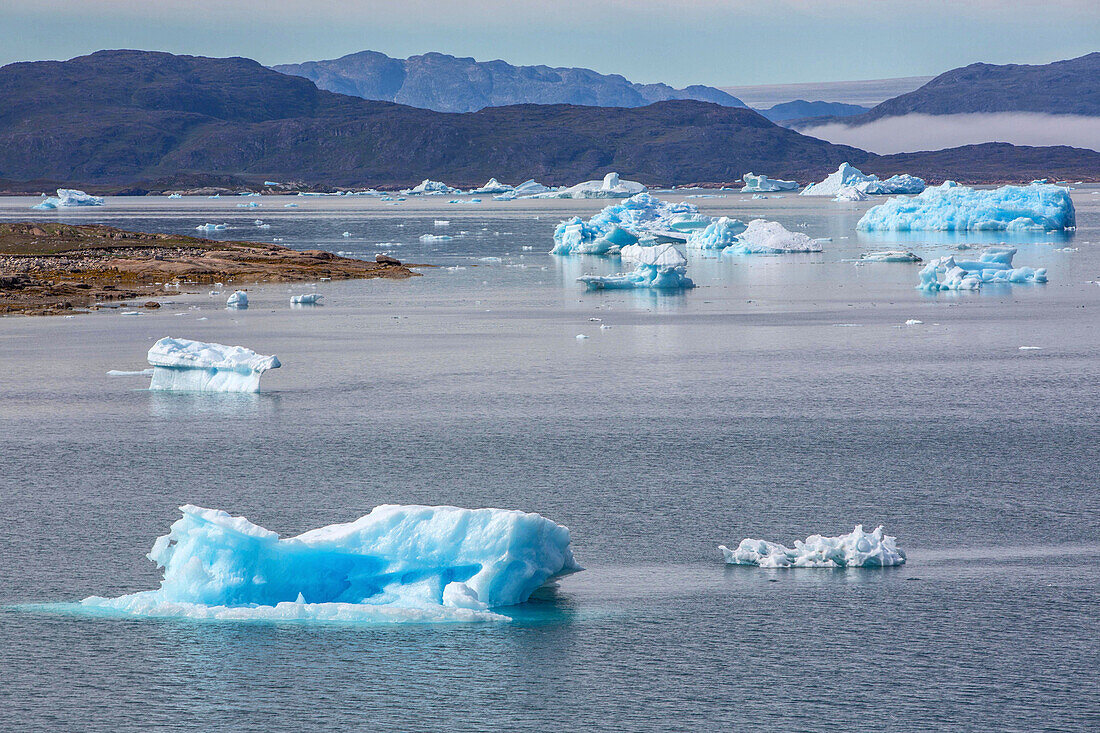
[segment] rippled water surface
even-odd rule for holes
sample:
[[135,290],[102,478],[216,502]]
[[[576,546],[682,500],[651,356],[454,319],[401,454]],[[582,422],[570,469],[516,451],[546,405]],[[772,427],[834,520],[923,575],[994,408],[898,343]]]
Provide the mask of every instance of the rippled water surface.
[[[793,196],[692,198],[705,213],[768,218],[827,241],[820,255],[691,259],[689,273],[701,287],[680,295],[582,291],[577,275],[618,270],[615,260],[546,256],[554,224],[573,213],[591,215],[605,202],[558,201],[451,204],[439,198],[393,204],[362,198],[237,199],[109,199],[106,207],[53,214],[29,211],[30,199],[0,199],[0,220],[102,222],[139,230],[190,233],[205,221],[231,225],[220,237],[272,241],[372,258],[378,251],[432,266],[410,281],[319,282],[324,306],[291,309],[288,296],[311,288],[251,285],[248,311],[228,311],[203,289],[136,318],[110,310],[67,318],[0,318],[0,727],[15,730],[509,730],[1093,730],[1100,726],[1100,618],[1100,195],[1079,187],[1077,232],[1016,238],[1017,264],[1049,268],[1049,284],[987,287],[980,293],[926,295],[916,290],[918,265],[851,263],[862,252],[901,244],[928,258],[1007,237],[860,237],[853,227],[866,206]],[[286,535],[360,516],[381,502],[498,506],[535,511],[571,527],[575,556],[587,569],[511,612],[514,622],[455,626],[352,626],[124,620],[35,611],[28,606],[154,588],[160,575],[144,555],[185,503],[226,509]],[[138,378],[106,377],[108,369],[141,369],[150,343],[167,335],[244,345],[282,360],[255,396],[153,394]],[[883,571],[780,571],[724,566],[716,547],[750,535],[780,541],[849,531],[856,522],[885,525],[910,555],[907,566]]]

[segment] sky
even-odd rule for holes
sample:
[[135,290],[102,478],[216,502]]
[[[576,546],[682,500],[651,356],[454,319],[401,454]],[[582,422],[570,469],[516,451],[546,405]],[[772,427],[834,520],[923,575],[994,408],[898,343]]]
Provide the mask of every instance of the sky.
[[515,64],[588,67],[603,73],[620,73],[633,81],[724,86],[872,79],[936,74],[969,63],[1045,63],[1100,50],[1100,0],[613,0],[182,0],[163,2],[144,0],[65,0],[62,4],[31,0],[0,0],[0,27],[7,31],[0,49],[0,64],[31,60],[64,59],[106,48],[132,48],[211,56],[247,56],[268,65],[331,58],[370,48],[397,57],[435,51],[487,60],[499,58]]

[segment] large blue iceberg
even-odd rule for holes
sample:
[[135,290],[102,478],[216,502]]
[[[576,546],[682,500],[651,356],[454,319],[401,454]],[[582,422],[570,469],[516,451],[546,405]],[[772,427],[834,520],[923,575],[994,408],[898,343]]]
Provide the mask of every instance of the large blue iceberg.
[[978,260],[958,260],[951,256],[943,257],[930,261],[920,272],[920,281],[918,289],[930,292],[945,290],[976,290],[986,283],[1047,283],[1046,268],[1013,267],[1013,259],[1017,251],[1013,248],[999,247],[992,247],[981,253]]
[[90,195],[83,191],[71,189],[56,189],[57,196],[47,198],[30,208],[40,210],[50,210],[60,208],[88,206],[102,206],[105,202],[104,198]]
[[554,233],[554,246],[550,254],[566,255],[575,254],[606,254],[618,252],[621,247],[636,243],[641,236],[650,236],[669,241],[685,241],[691,232],[704,228],[713,220],[709,217],[699,214],[697,207],[687,203],[673,203],[662,200],[643,192],[606,207],[585,222],[579,217],[574,217],[559,224]]
[[738,242],[737,237],[748,228],[745,223],[738,219],[732,219],[725,216],[713,221],[704,228],[695,231],[689,234],[686,245],[689,249],[706,250],[722,250]]
[[1026,186],[1005,186],[991,190],[978,190],[949,181],[938,187],[931,187],[914,197],[895,197],[867,211],[857,224],[860,231],[980,231],[1061,230],[1075,227],[1075,209],[1068,189],[1050,184],[1033,184]]
[[155,390],[205,392],[258,392],[260,378],[265,371],[281,367],[278,357],[259,354],[243,347],[166,337],[159,340],[148,350],[148,362],[154,367],[150,389]]
[[379,506],[353,522],[326,526],[286,539],[241,517],[233,517],[225,512],[186,505],[168,535],[157,538],[148,557],[164,570],[160,588],[112,598],[90,597],[81,602],[86,609],[124,615],[232,620],[432,622],[501,620],[507,618],[489,610],[525,602],[537,588],[561,576],[581,570],[571,554],[569,529],[533,513],[496,509],[465,509],[447,506]]
[[633,244],[622,248],[621,254],[623,262],[633,262],[636,269],[632,272],[606,276],[586,275],[578,278],[589,290],[610,289],[633,289],[680,290],[694,288],[694,282],[686,276],[687,258],[669,242],[651,246]]
[[856,525],[852,533],[835,537],[812,535],[804,541],[795,541],[795,546],[790,548],[778,543],[749,538],[743,539],[735,550],[719,545],[727,564],[749,565],[772,568],[806,567],[811,568],[869,568],[902,565],[906,560],[905,553],[897,546],[895,537],[884,534],[883,527],[879,526],[870,534],[864,532],[862,525]]

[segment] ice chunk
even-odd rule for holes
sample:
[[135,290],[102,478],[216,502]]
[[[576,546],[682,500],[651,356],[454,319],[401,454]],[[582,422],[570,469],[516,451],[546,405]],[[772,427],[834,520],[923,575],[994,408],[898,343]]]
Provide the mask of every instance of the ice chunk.
[[904,551],[897,547],[895,537],[884,534],[882,525],[869,534],[865,533],[862,525],[856,525],[852,533],[835,537],[812,535],[804,541],[796,541],[793,549],[780,544],[749,538],[743,539],[735,550],[719,545],[726,563],[773,568],[807,567],[812,568],[872,568],[901,565],[905,563],[906,557]]
[[383,505],[351,523],[330,525],[286,539],[243,518],[186,504],[168,535],[158,538],[148,556],[164,571],[160,588],[112,598],[90,597],[81,602],[90,610],[141,616],[181,616],[230,620],[466,621],[504,619],[487,609],[524,603],[539,586],[580,569],[571,554],[569,530],[537,514],[498,509]]
[[750,254],[777,254],[822,252],[821,246],[805,234],[790,231],[777,222],[760,219],[751,220],[743,232],[737,236],[735,242],[723,250],[723,254],[745,255]]
[[836,196],[843,186],[857,186],[861,184],[868,184],[879,181],[878,177],[873,175],[866,175],[846,162],[833,173],[828,176],[821,182],[809,185],[802,191],[800,195]]
[[869,262],[910,262],[915,263],[923,260],[914,253],[906,251],[876,251],[874,252],[864,253],[860,255],[860,261]]
[[451,195],[461,194],[462,190],[451,187],[441,182],[426,179],[418,185],[410,189],[405,189],[401,191],[402,194],[411,195],[440,195],[444,194]]
[[224,223],[220,224],[206,223],[196,227],[196,230],[201,231],[220,231],[227,230],[228,228],[227,224]]
[[978,261],[957,260],[952,256],[942,257],[930,261],[921,271],[918,289],[930,292],[945,290],[976,290],[986,283],[1047,283],[1046,269],[1025,267],[1013,268],[1012,262],[1017,250],[1012,248],[998,247],[991,247],[981,254]]
[[737,236],[746,230],[746,224],[738,219],[731,219],[727,217],[721,217],[700,230],[695,231],[688,236],[687,245],[688,249],[709,250],[721,250],[737,242]]
[[764,175],[757,176],[750,172],[743,175],[744,185],[740,191],[744,193],[773,192],[792,190],[796,190],[799,184],[795,181],[771,179]]
[[57,196],[48,198],[30,208],[41,210],[47,210],[70,207],[93,206],[101,206],[105,204],[104,198],[90,195],[83,191],[72,189],[56,189]]
[[245,291],[238,290],[229,296],[226,302],[227,308],[247,309],[248,305],[248,297]]
[[152,376],[154,372],[153,368],[135,371],[119,370],[110,370],[106,372],[107,376],[117,377],[118,376]]
[[645,288],[669,290],[688,289],[695,287],[693,281],[686,276],[687,258],[671,244],[666,243],[653,246],[633,244],[622,248],[622,261],[636,263],[634,272],[605,276],[585,275],[577,279],[589,289],[616,289]]
[[259,379],[264,372],[282,366],[276,356],[262,355],[243,347],[165,337],[156,342],[148,351],[148,361],[154,367],[150,389],[161,390],[211,392],[259,392]]
[[307,305],[318,304],[323,297],[322,294],[312,293],[310,294],[297,295],[291,297],[291,303],[294,304]]
[[559,224],[553,235],[555,245],[550,254],[613,254],[617,249],[637,242],[640,235],[649,234],[665,240],[685,241],[691,232],[706,226],[713,220],[698,213],[697,207],[687,203],[670,203],[643,192],[618,203],[608,205],[586,222],[576,216]]
[[531,197],[540,198],[587,199],[592,198],[625,198],[646,191],[646,185],[633,181],[621,180],[617,173],[612,172],[607,174],[602,181],[598,180],[587,181],[565,189],[537,194]]
[[168,194],[167,198],[172,199],[180,199],[182,198],[182,194],[178,193]]
[[840,187],[833,201],[846,202],[850,202],[861,201],[869,199],[868,195],[855,186],[849,186],[845,185]]
[[453,240],[454,237],[450,235],[442,235],[424,234],[419,237],[419,241],[426,243],[431,242],[448,241]]
[[1034,184],[1027,186],[1005,186],[991,190],[977,190],[949,181],[940,186],[927,188],[921,194],[911,197],[895,197],[867,211],[857,224],[858,229],[864,231],[886,230],[891,231],[1046,230],[1066,229],[1075,227],[1075,209],[1068,190],[1051,184]]
[[664,243],[650,246],[637,244],[633,244],[623,247],[620,254],[623,262],[633,262],[637,264],[650,265],[661,267],[685,267],[688,263],[687,259],[676,247],[669,243]]
[[471,190],[470,194],[500,194],[513,191],[513,187],[500,183],[496,178],[492,178],[481,187]]
[[920,194],[927,186],[923,179],[906,174],[899,174],[883,180],[866,181],[856,185],[864,193],[875,195],[908,194]]

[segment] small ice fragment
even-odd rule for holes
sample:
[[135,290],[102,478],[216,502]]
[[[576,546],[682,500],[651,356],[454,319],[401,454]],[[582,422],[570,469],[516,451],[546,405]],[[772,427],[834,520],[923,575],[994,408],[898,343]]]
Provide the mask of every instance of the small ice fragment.
[[908,319],[905,323],[906,326],[922,325],[923,323],[922,321],[915,319]]
[[229,297],[226,302],[227,307],[239,309],[247,309],[248,305],[248,297],[246,291],[237,290],[231,295]]
[[1043,347],[1033,346],[1021,346],[1017,348],[1022,351],[1031,350],[1039,350]]
[[883,534],[883,527],[879,526],[870,534],[864,533],[862,525],[856,525],[852,533],[835,537],[812,535],[804,541],[795,541],[794,548],[763,540],[745,538],[734,551],[724,546],[719,546],[727,564],[752,565],[771,568],[808,567],[815,568],[864,568],[893,566],[904,564],[906,559],[905,553],[896,544],[896,537]]
[[447,220],[434,220],[434,226],[439,227],[445,227],[450,226],[451,221]]
[[576,337],[577,340],[582,340],[590,338],[587,335],[583,334],[577,334]]
[[134,371],[118,370],[110,370],[105,373],[109,376],[115,377],[124,376],[152,376],[154,370],[152,367],[147,369]]
[[308,305],[317,304],[324,297],[320,294],[312,293],[310,294],[296,295],[291,297],[291,303],[294,304]]

